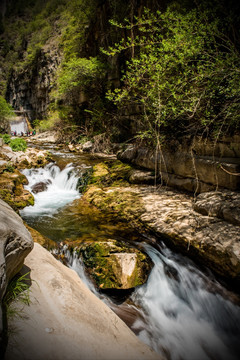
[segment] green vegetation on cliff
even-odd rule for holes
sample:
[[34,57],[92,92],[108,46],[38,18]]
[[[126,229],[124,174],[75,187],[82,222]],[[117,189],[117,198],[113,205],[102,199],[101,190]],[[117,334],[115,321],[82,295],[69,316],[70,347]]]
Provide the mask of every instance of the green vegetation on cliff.
[[113,91],[108,91],[108,98],[121,108],[127,108],[134,105],[142,107],[142,128],[139,134],[141,138],[160,139],[167,136],[192,135],[199,133],[223,132],[240,128],[240,97],[239,93],[240,81],[240,56],[238,47],[234,40],[226,35],[226,27],[231,25],[230,20],[226,18],[223,25],[215,10],[200,6],[196,9],[185,11],[175,4],[163,12],[157,11],[154,15],[147,8],[143,15],[135,19],[135,23],[131,24],[127,19],[124,24],[112,22],[117,28],[134,29],[136,35],[124,39],[104,53],[113,56],[128,49],[132,49],[132,58],[126,63],[127,68],[122,78],[123,85]]
[[12,108],[1,95],[0,98],[0,132],[7,132],[9,125],[9,120],[11,117],[13,113],[13,109]]
[[[39,113],[38,108],[33,108],[33,116],[45,122],[35,121],[44,129],[51,127],[57,128],[63,140],[78,142],[82,136],[90,137],[100,133],[106,133],[115,142],[123,141],[135,138],[149,140],[153,145],[171,137],[192,136],[199,134],[219,136],[222,132],[230,134],[239,130],[240,99],[238,90],[240,85],[239,80],[240,59],[239,48],[239,4],[233,0],[173,1],[169,0],[164,2],[164,6],[153,0],[146,3],[150,9],[144,9],[146,2],[142,1],[78,0],[69,1],[65,0],[17,0],[8,2],[7,12],[3,18],[3,31],[0,37],[0,66],[3,70],[0,80],[0,93],[10,99],[13,91],[10,84],[23,81],[26,87],[27,74],[31,74],[30,88],[36,79],[46,87],[45,93],[37,87],[36,93],[47,106],[46,114]],[[18,101],[31,107],[32,98],[23,98]],[[44,66],[49,68],[49,72],[43,73]],[[24,95],[15,93],[17,98]],[[48,119],[42,120],[45,115]]]

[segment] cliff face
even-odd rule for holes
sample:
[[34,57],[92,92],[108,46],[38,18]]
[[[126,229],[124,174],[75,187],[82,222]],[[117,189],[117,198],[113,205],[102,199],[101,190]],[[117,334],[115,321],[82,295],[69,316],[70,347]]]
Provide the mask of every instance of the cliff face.
[[[123,37],[130,36],[126,31],[114,28],[109,22],[110,18],[121,22],[125,18],[141,14],[145,5],[155,10],[159,8],[159,3],[154,0],[145,1],[141,0],[123,1],[118,1],[112,2],[108,0],[94,2],[93,6],[89,0],[89,9],[83,9],[82,12],[87,11],[91,12],[83,20],[84,25],[80,23],[78,29],[72,30],[78,20],[77,13],[67,20],[69,23],[67,30],[64,35],[66,23],[64,9],[56,18],[49,36],[43,43],[36,52],[33,61],[27,65],[22,65],[25,56],[28,51],[29,44],[31,46],[31,36],[34,37],[38,31],[37,27],[30,35],[23,35],[19,38],[22,43],[20,47],[17,63],[13,64],[7,80],[6,99],[12,105],[15,110],[28,110],[29,114],[30,120],[46,118],[48,106],[50,102],[49,95],[56,81],[56,71],[63,60],[75,58],[75,56],[89,58],[99,56],[106,65],[106,71],[105,88],[117,88],[120,84],[120,80],[124,67],[125,59],[128,54],[124,55],[120,54],[113,57],[108,57],[102,54],[100,49],[112,46]],[[85,97],[80,94],[78,103],[73,106],[81,106],[85,102]],[[24,7],[20,13],[27,25],[30,20],[25,18],[21,13],[24,13]],[[46,9],[54,2],[51,0],[46,1]],[[78,7],[84,7],[84,0],[79,2]],[[64,26],[60,29],[56,24],[63,22]],[[14,22],[9,13],[5,14],[8,16],[11,22]],[[67,105],[71,105],[68,98]],[[160,5],[163,6],[164,2],[163,0]],[[65,36],[69,41],[64,40]],[[83,38],[75,41],[79,37]],[[59,37],[60,41],[55,39]],[[52,49],[51,43],[54,44]]]
[[6,97],[8,102],[12,105],[14,109],[22,111],[23,110],[28,111],[30,121],[36,118],[42,118],[46,117],[48,106],[50,102],[49,94],[52,89],[56,71],[61,61],[61,56],[57,51],[53,51],[50,53],[44,52],[44,50],[40,50],[36,55],[33,63],[20,71],[12,70],[7,87]]

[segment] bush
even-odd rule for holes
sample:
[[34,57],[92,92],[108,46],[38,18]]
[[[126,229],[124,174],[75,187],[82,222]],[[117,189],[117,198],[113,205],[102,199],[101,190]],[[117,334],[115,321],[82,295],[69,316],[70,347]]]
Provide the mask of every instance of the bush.
[[4,139],[3,140],[5,144],[9,144],[11,140],[11,139],[10,135],[6,134],[0,134],[0,137]]
[[18,138],[11,140],[10,143],[10,147],[11,147],[13,151],[25,151],[27,147],[27,143],[24,139]]

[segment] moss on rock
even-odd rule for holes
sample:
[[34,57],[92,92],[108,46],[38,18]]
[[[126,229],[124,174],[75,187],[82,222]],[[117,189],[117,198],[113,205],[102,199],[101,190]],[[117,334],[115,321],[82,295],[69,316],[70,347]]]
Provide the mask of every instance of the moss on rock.
[[13,172],[5,172],[0,175],[0,198],[10,205],[15,211],[22,209],[27,206],[34,205],[34,198],[32,194],[28,191],[24,189],[23,185],[28,183],[26,177],[17,170]]
[[79,254],[81,257],[90,276],[98,287],[102,289],[131,289],[146,282],[150,271],[152,267],[151,259],[148,256],[137,249],[117,241],[111,239],[108,241],[102,241],[85,244],[79,247]]
[[124,185],[129,185],[128,180],[130,176],[131,172],[132,169],[130,165],[124,164],[120,161],[118,160],[114,160],[116,161],[106,161],[95,165],[93,168],[92,176],[90,177],[89,184],[93,184],[98,186],[102,188],[104,187]]

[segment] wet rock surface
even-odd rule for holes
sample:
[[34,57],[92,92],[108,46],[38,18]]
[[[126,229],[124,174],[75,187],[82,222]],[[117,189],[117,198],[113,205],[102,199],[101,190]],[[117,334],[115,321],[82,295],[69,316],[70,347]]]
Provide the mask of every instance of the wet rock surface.
[[240,229],[238,225],[234,225],[228,222],[211,215],[202,215],[194,210],[194,199],[190,196],[161,188],[150,192],[142,188],[141,196],[145,209],[145,213],[139,218],[157,234],[164,237],[170,243],[175,247],[209,267],[220,275],[240,281]]
[[18,210],[23,208],[26,206],[34,204],[34,199],[32,194],[28,190],[24,189],[24,185],[28,182],[25,176],[16,169],[12,169],[11,171],[4,171],[0,176],[0,198],[9,204],[14,210]]
[[25,168],[34,168],[43,167],[48,164],[51,158],[48,152],[44,150],[40,150],[33,148],[27,148],[25,152],[22,151],[14,152],[9,146],[3,145],[0,150],[0,198],[8,203],[14,210],[18,210],[30,205],[34,205],[34,196],[27,190],[22,186],[27,184],[27,180],[25,176],[18,171]]
[[33,185],[31,189],[34,194],[45,191],[46,190],[47,190],[49,184],[51,184],[51,180],[50,179],[45,181],[39,182]]

